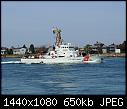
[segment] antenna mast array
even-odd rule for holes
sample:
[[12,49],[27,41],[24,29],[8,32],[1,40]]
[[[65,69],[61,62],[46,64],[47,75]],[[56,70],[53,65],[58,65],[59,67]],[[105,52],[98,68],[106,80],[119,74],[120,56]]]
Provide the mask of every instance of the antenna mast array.
[[53,28],[52,30],[54,35],[55,33],[56,35],[56,40],[55,45],[59,47],[60,47],[60,46],[62,43],[61,34],[61,30],[60,29],[56,27],[57,28]]

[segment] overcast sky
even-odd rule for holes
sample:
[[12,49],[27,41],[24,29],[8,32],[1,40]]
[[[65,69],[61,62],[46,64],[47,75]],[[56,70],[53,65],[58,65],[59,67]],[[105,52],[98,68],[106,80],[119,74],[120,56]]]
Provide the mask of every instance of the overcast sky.
[[1,36],[2,42],[2,46],[6,47],[10,47],[12,46],[16,47],[25,45],[28,46],[33,43],[36,46],[49,45],[53,45],[55,40],[55,36],[52,32],[52,27],[59,27],[62,31],[62,38],[63,38],[65,42],[69,42],[77,46],[83,46],[87,44],[93,44],[97,41],[104,43],[106,45],[110,44],[114,42],[115,44],[119,44],[126,40],[126,5],[124,1],[100,1],[102,2],[96,1],[97,2],[89,1],[91,2],[85,1],[32,1],[34,2],[28,1],[30,2],[22,1],[2,1],[2,9],[1,13],[2,17],[2,38]]

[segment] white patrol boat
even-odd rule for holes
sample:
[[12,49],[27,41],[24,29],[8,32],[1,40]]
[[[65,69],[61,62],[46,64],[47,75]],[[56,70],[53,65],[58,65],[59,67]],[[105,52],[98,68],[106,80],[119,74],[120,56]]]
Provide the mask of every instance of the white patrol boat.
[[41,55],[37,58],[34,57],[34,56],[26,58],[25,57],[21,58],[21,63],[31,64],[32,63],[42,63],[49,64],[64,63],[101,63],[102,61],[100,57],[96,56],[88,56],[84,57],[80,55],[79,56],[79,52],[78,50],[74,50],[76,49],[70,44],[72,43],[61,44],[63,43],[61,37],[61,33],[60,35],[61,30],[57,28],[54,28],[53,31],[54,34],[56,34],[56,38],[55,47],[52,48],[52,50],[49,50],[48,53],[47,53],[44,55],[43,56]]

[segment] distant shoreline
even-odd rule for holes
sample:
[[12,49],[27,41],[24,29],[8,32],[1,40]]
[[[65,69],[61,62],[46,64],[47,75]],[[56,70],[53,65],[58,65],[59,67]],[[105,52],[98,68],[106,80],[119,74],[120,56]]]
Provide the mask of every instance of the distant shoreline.
[[105,54],[100,54],[100,56],[105,57],[125,57],[127,55],[124,53],[107,53]]
[[24,55],[3,55],[0,57],[5,58],[20,58]]
[[[113,53],[107,53],[105,54],[101,54],[98,56],[107,57],[125,57],[125,53],[117,53],[119,54]],[[22,58],[24,56],[22,55],[1,55],[1,58]]]

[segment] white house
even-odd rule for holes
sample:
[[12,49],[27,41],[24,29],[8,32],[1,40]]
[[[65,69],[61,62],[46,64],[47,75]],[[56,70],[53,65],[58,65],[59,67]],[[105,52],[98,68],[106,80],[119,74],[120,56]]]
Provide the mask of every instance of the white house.
[[6,47],[2,47],[1,50],[1,55],[7,54],[7,48]]
[[115,53],[121,53],[121,50],[119,49],[115,49]]
[[5,50],[1,50],[1,55],[7,54],[7,51]]
[[20,55],[25,54],[26,50],[26,48],[14,48],[13,50],[13,54],[19,54]]
[[107,46],[105,45],[103,45],[102,49],[102,53],[107,53]]

